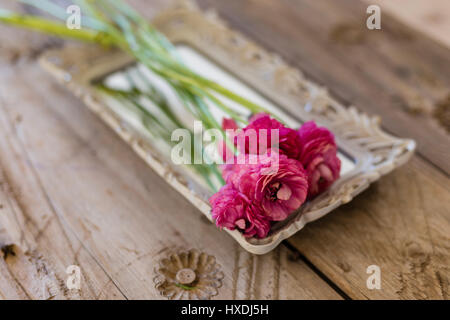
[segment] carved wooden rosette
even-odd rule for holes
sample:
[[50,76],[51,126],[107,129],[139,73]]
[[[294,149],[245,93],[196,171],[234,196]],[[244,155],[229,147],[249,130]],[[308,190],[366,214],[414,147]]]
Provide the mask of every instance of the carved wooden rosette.
[[217,295],[219,289],[222,285],[222,280],[224,275],[219,264],[217,264],[214,256],[192,249],[192,250],[175,253],[165,258],[161,259],[159,265],[155,270],[155,275],[154,280],[155,286],[162,296],[172,300],[193,299],[205,300]]

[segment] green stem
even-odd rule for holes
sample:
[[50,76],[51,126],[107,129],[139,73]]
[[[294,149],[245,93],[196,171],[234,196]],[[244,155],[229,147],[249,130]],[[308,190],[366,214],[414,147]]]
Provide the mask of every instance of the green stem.
[[[61,20],[67,20],[68,15],[65,9],[48,0],[38,0],[40,1],[32,0],[17,0],[28,5],[32,6],[57,18]],[[105,25],[101,23],[97,20],[91,19],[93,18],[82,16],[82,26],[99,31],[106,31]]]
[[[171,133],[169,129],[162,125],[158,119],[143,106],[138,102],[138,97],[141,93],[138,88],[135,88],[131,91],[125,91],[109,88],[102,84],[101,84],[96,87],[102,92],[109,95],[119,101],[125,106],[131,104],[142,116],[142,122],[144,126],[153,136],[162,138],[165,141],[171,142]],[[225,183],[216,165],[212,164],[210,165],[206,164],[204,165],[191,165],[191,167],[201,175],[213,192],[218,192],[217,188],[210,178],[210,174],[214,175],[223,186]],[[180,124],[180,128],[188,129]],[[203,154],[202,150],[194,151],[195,152],[199,152]],[[193,135],[192,131],[190,135]]]
[[33,30],[56,36],[58,37],[69,38],[81,41],[93,43],[98,43],[106,46],[113,45],[114,41],[106,34],[102,32],[87,30],[89,29],[69,29],[65,24],[33,16],[16,14],[2,9],[0,9],[0,22],[2,22],[10,25],[14,25]]

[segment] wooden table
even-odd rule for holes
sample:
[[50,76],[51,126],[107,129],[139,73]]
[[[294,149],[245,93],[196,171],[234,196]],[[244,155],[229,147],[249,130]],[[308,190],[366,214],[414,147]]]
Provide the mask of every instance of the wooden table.
[[[62,45],[61,41],[0,25],[0,299],[163,299],[153,284],[154,268],[159,260],[174,251],[195,248],[213,255],[221,265],[225,276],[217,299],[448,299],[450,275],[450,132],[450,54],[448,38],[439,34],[449,35],[448,24],[419,31],[406,25],[399,6],[382,4],[382,31],[368,31],[365,26],[367,4],[357,0],[200,0],[201,8],[212,7],[231,25],[301,69],[312,79],[328,87],[335,97],[368,113],[381,115],[386,130],[397,135],[417,139],[418,151],[409,163],[378,181],[356,199],[320,220],[311,224],[267,255],[256,256],[246,253],[231,238],[201,217],[200,213],[174,191],[139,159],[116,135],[37,65],[35,57],[48,48]],[[81,290],[68,290],[66,268],[71,265],[80,266],[82,275]],[[381,290],[371,290],[366,287],[367,269],[371,264],[381,267]],[[148,17],[166,5],[164,0],[134,0]],[[442,2],[441,15],[414,20],[425,25],[449,12],[449,4]],[[0,0],[0,7],[18,8],[12,1]]]

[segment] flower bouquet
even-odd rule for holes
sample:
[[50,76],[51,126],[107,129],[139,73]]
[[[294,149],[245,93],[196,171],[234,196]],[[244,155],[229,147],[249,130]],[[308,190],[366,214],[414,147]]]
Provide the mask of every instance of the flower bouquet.
[[[223,123],[229,135],[235,136],[235,142],[239,150],[237,156],[225,149],[223,156],[226,163],[222,166],[222,174],[226,184],[210,198],[213,217],[218,227],[225,227],[231,230],[238,229],[247,237],[254,237],[263,238],[267,236],[273,222],[285,220],[293,213],[308,199],[316,196],[326,190],[335,180],[339,178],[341,163],[337,155],[337,147],[333,134],[326,128],[317,126],[314,122],[308,122],[304,124],[297,130],[287,127],[277,120],[272,118],[267,114],[262,113],[253,116],[247,126],[238,131],[235,121],[226,118]],[[255,142],[250,142],[253,137]]]

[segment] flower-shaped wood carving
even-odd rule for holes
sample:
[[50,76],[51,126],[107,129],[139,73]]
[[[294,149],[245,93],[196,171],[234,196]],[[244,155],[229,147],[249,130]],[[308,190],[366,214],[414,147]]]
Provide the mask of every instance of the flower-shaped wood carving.
[[195,249],[189,251],[172,254],[167,258],[163,258],[159,263],[159,265],[155,270],[156,275],[154,279],[155,286],[163,297],[173,300],[195,299],[202,300],[209,299],[218,294],[218,290],[222,285],[222,280],[224,276],[220,265],[216,263],[215,257],[199,251]]

